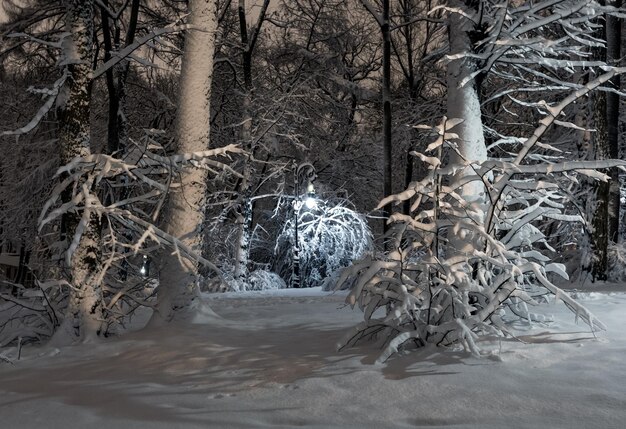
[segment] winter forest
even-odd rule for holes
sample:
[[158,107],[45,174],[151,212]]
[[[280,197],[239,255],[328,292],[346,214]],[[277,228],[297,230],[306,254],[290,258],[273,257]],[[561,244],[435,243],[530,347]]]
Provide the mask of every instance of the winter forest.
[[626,417],[626,121],[622,25],[626,17],[622,0],[1,0],[0,11],[0,428],[246,428],[250,427],[373,428],[624,428]]

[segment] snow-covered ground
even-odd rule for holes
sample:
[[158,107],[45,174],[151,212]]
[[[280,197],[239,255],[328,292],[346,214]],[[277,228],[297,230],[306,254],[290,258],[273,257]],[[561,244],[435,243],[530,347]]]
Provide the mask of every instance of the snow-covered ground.
[[62,348],[25,348],[22,359],[14,365],[0,363],[0,428],[124,428],[297,428],[412,428],[421,427],[484,428],[626,428],[626,292],[579,293],[577,297],[608,325],[609,331],[595,337],[560,304],[545,307],[558,318],[551,327],[520,328],[518,338],[493,345],[500,353],[492,358],[476,359],[464,353],[428,349],[397,357],[380,366],[373,364],[378,352],[371,344],[335,353],[335,345],[349,327],[361,320],[361,312],[342,305],[345,294],[330,295],[317,289],[215,295],[204,298],[220,316],[205,313],[191,329],[180,327],[135,332],[103,343]]

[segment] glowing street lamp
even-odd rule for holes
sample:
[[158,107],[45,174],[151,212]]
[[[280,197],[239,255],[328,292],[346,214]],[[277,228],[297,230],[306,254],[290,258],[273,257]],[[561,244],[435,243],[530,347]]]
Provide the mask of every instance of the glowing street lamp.
[[314,209],[317,207],[317,203],[315,199],[311,197],[307,197],[305,200],[305,206],[309,209]]
[[308,182],[307,187],[307,192],[306,197],[304,202],[306,207],[311,210],[317,208],[317,202],[315,196],[315,190],[313,184],[310,182]]
[[141,264],[140,271],[140,275],[144,277],[148,277],[150,274],[150,260],[147,255],[143,255],[143,258]]
[[[294,233],[294,246],[292,250],[292,269],[291,288],[301,288],[299,256],[299,248],[298,225],[300,213],[303,203],[307,209],[313,209],[317,207],[315,196],[315,191],[312,183],[316,178],[314,166],[309,163],[302,163],[295,169],[294,180],[294,190],[295,194],[294,205],[294,214],[295,218]],[[307,191],[304,203],[300,194],[300,184],[304,178],[307,182]]]

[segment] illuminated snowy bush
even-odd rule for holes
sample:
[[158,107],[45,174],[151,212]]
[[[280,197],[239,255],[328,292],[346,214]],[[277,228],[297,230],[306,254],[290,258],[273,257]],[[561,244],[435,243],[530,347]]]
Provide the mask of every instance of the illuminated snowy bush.
[[215,276],[203,279],[201,286],[202,291],[214,293],[219,292],[234,292],[257,291],[283,289],[287,287],[285,281],[277,274],[270,271],[260,269],[252,272],[245,278],[234,279],[231,271],[224,272],[222,276]]
[[287,288],[283,279],[275,273],[263,270],[256,270],[251,273],[243,286],[244,290],[255,291],[281,289]]
[[309,199],[304,202],[297,202],[287,219],[278,237],[274,251],[275,255],[274,269],[289,285],[292,276],[296,233],[295,228],[297,215],[300,283],[300,287],[311,287],[320,286],[324,280],[341,268],[349,265],[353,260],[357,260],[365,256],[372,248],[372,235],[366,220],[363,216],[343,205],[332,205],[318,199],[313,200]]

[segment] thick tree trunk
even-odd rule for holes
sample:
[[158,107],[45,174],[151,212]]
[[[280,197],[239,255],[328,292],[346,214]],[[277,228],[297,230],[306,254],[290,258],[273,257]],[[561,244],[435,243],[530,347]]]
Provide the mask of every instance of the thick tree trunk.
[[[215,34],[217,27],[216,4],[214,0],[189,0],[189,22],[194,28],[187,33],[182,63],[179,103],[177,115],[177,150],[182,153],[206,150],[209,145],[210,117],[210,100],[213,65]],[[207,175],[205,170],[188,167],[179,177],[181,186],[170,193],[165,210],[164,230],[179,239],[193,250],[200,253],[202,248],[202,238],[201,227],[204,220],[204,208]],[[198,269],[197,264],[176,254],[166,253],[161,258],[160,284],[157,294],[157,310],[152,318],[155,323],[186,319],[191,315],[197,299],[198,289],[197,285]]]
[[[62,3],[66,10],[65,17],[66,31],[71,34],[64,39],[63,52],[69,75],[64,89],[63,104],[58,107],[57,112],[59,123],[58,141],[62,163],[66,164],[76,157],[90,155],[90,94],[89,89],[91,68],[93,31],[93,0],[67,0]],[[100,281],[101,267],[101,248],[100,223],[97,215],[91,214],[71,259],[69,268],[71,289],[68,306],[63,323],[55,337],[88,340],[100,334],[103,317],[103,299]],[[77,215],[69,215],[64,218],[66,240],[72,241],[80,220]],[[64,201],[69,201],[70,195],[63,195]]]
[[[462,57],[449,62],[447,70],[447,118],[452,119],[462,119],[461,123],[455,126],[452,131],[459,136],[452,142],[457,145],[458,153],[450,150],[450,164],[466,164],[470,162],[481,162],[487,160],[487,152],[484,138],[479,93],[475,79],[462,84],[463,80],[469,77],[476,69],[476,62],[471,57]],[[473,48],[470,37],[470,33],[474,28],[472,21],[465,16],[458,13],[452,13],[450,17],[449,30],[450,55],[469,54],[473,53]],[[456,191],[469,203],[483,204],[486,199],[484,185],[478,180],[466,184]],[[460,253],[470,253],[477,247],[476,238],[465,234],[451,234],[448,238],[453,247]],[[465,4],[469,2],[452,0],[449,5],[463,11],[466,15],[472,16],[476,11]],[[474,170],[469,165],[457,173],[454,180],[459,180],[466,176],[474,174]]]
[[[487,152],[484,137],[480,103],[478,89],[475,80],[471,80],[462,86],[460,84],[476,70],[476,64],[472,58],[466,57],[450,61],[447,70],[447,117],[451,119],[458,118],[464,120],[452,130],[460,137],[454,141],[457,145],[459,153],[451,152],[450,162],[461,164],[471,161],[480,162],[487,160]],[[472,21],[456,12],[450,16],[449,31],[450,55],[467,54],[473,53],[473,48],[469,34],[473,27]],[[467,201],[478,201],[484,199],[484,187],[481,181],[475,181],[466,185],[461,189],[462,195]],[[465,5],[466,2],[452,0],[450,5],[460,9],[471,16],[475,11]],[[475,174],[469,166],[460,172],[458,177]]]

